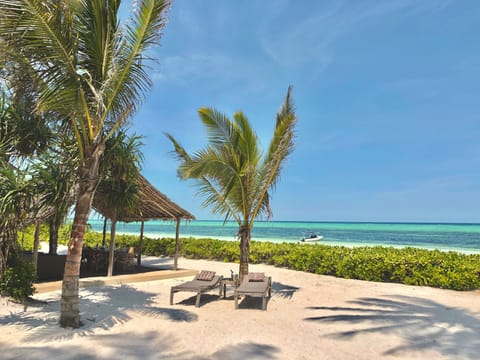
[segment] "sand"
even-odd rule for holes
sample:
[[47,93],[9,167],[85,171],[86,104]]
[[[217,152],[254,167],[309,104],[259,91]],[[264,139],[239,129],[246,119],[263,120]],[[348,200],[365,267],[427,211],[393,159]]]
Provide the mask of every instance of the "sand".
[[[265,312],[261,310],[261,299],[252,298],[242,301],[238,310],[234,309],[232,288],[227,290],[227,299],[219,299],[216,292],[202,296],[201,307],[195,308],[195,294],[183,292],[175,294],[175,305],[169,306],[169,292],[171,286],[191,278],[181,278],[85,289],[81,290],[81,310],[84,326],[76,330],[59,328],[58,323],[60,291],[34,295],[38,303],[25,309],[21,305],[9,303],[3,297],[0,301],[0,359],[280,359],[480,359],[480,291],[460,292],[430,288],[349,280],[300,272],[264,265],[250,265],[250,271],[264,272],[273,278],[273,293]],[[238,271],[238,265],[208,261],[180,259],[179,265],[184,268],[213,270],[220,274],[229,275],[231,269]],[[159,259],[147,257],[143,263],[155,263]]]

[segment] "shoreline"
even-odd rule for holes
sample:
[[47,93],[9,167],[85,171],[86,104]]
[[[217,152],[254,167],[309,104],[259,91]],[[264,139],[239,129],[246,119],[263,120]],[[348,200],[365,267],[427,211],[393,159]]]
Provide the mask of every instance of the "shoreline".
[[[303,245],[313,246],[317,244],[328,246],[341,246],[350,248],[361,247],[374,247],[378,246],[383,247],[390,247],[398,249],[409,247],[432,251],[437,250],[444,252],[448,252],[452,251],[467,255],[471,255],[480,254],[480,249],[474,249],[454,247],[442,247],[411,245],[385,244],[375,243],[376,242],[366,243],[344,242],[325,239],[316,243],[302,244]],[[180,234],[180,238],[210,239],[224,241],[237,241],[237,239],[228,237],[211,235],[209,236],[185,234]],[[256,239],[252,237],[252,241],[277,243],[298,244],[299,241],[276,239],[278,238]],[[151,233],[145,232],[144,236],[152,239],[167,238],[174,238],[174,235],[167,233]],[[117,235],[138,236],[139,233],[127,231],[126,232],[117,230]],[[99,233],[97,230],[93,232]]]
[[[252,233],[252,240],[257,241],[266,241],[276,243],[297,243],[306,234],[315,233],[323,236],[322,244],[326,245],[352,247],[370,246],[378,246],[398,248],[411,247],[430,250],[438,249],[445,252],[454,251],[465,254],[480,254],[480,224],[440,223],[392,223],[358,222],[347,223],[343,222],[304,222],[260,221],[255,223]],[[181,223],[180,232],[180,237],[210,238],[228,241],[236,241],[237,224],[230,222],[224,226],[222,221],[214,220],[196,220]],[[175,231],[175,226],[173,222],[152,221],[145,223],[144,234],[149,238],[174,237]],[[131,235],[140,235],[140,223],[119,223],[116,232]],[[89,221],[92,230],[101,232],[103,228],[103,220],[94,219]]]

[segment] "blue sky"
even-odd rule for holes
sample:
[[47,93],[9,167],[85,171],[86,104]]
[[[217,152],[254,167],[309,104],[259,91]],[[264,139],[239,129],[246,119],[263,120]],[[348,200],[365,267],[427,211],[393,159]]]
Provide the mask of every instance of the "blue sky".
[[273,130],[275,115],[291,83],[298,116],[296,148],[285,167],[280,183],[273,194],[273,220],[459,222],[480,222],[480,0],[306,1],[176,0],[173,4],[160,46],[152,53],[157,60],[150,71],[155,84],[150,95],[134,118],[131,130],[145,136],[143,174],[161,191],[201,219],[213,219],[209,209],[203,209],[191,182],[184,182],[176,177],[177,164],[169,153],[172,149],[163,132],[172,133],[190,152],[205,146],[206,138],[196,111],[203,106],[213,107],[231,116],[236,110],[243,110],[257,131],[264,147],[268,145]]

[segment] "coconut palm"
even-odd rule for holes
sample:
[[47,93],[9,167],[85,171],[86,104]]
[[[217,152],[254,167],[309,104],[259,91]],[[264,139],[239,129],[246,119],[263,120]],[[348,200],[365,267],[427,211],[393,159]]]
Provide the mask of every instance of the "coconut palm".
[[118,17],[120,0],[100,0],[96,1],[82,0],[0,0],[0,39],[15,57],[10,60],[27,64],[32,77],[38,81],[37,113],[53,112],[61,119],[67,119],[75,136],[80,162],[78,170],[77,193],[74,217],[63,282],[60,321],[61,326],[80,326],[78,289],[81,255],[86,224],[91,208],[91,204],[99,179],[99,166],[105,147],[105,143],[135,111],[151,85],[143,60],[148,59],[147,50],[158,43],[166,19],[165,14],[171,3],[167,0],[140,0],[131,18],[121,27]]
[[198,112],[201,120],[207,129],[209,144],[203,149],[191,155],[170,135],[166,134],[174,146],[174,153],[180,162],[178,173],[182,179],[194,179],[199,188],[198,193],[205,198],[202,205],[206,207],[211,206],[213,213],[224,216],[225,220],[234,219],[239,225],[238,236],[240,243],[240,263],[239,272],[241,278],[248,273],[249,252],[251,236],[251,231],[257,218],[263,214],[268,220],[272,214],[270,205],[271,191],[277,184],[283,164],[293,149],[294,143],[294,129],[296,122],[296,117],[291,97],[291,88],[289,87],[284,103],[277,115],[274,133],[267,152],[262,154],[257,136],[246,116],[241,112],[235,113],[232,120],[215,109],[207,108],[201,108]]

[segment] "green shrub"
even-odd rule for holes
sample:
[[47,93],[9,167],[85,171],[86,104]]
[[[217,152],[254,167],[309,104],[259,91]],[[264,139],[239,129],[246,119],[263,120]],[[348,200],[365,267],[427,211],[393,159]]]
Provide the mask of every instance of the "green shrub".
[[0,280],[0,294],[10,297],[17,301],[24,302],[31,296],[33,295],[35,290],[33,284],[35,280],[35,272],[32,263],[22,260],[16,260],[15,264],[7,267],[7,268]]
[[[434,251],[409,247],[400,249],[379,246],[350,248],[341,246],[329,246],[320,244],[308,245],[251,241],[250,260],[252,264],[263,263],[295,270],[347,278],[381,282],[391,282],[459,290],[470,290],[480,288],[480,255],[469,255],[452,252]],[[180,238],[180,255],[187,258],[200,259],[208,259],[226,262],[239,262],[239,244],[235,241],[223,241],[211,239]],[[158,256],[173,256],[175,251],[175,240],[171,238],[155,239],[144,237],[143,254]],[[116,234],[116,243],[117,247],[133,246],[138,247],[139,235],[124,235]],[[85,235],[85,245],[97,246],[102,244],[102,234],[88,231]],[[29,242],[26,235],[24,243]],[[107,234],[107,245],[109,239]]]
[[[480,288],[480,255],[468,255],[452,252],[433,251],[415,248],[407,248],[399,249],[382,246],[350,248],[339,246],[313,245],[261,242],[252,241],[250,251],[250,264],[263,263],[301,271],[347,278],[381,282],[393,282],[414,285],[428,286],[458,290],[470,290]],[[209,259],[227,262],[239,262],[239,246],[237,242],[206,239],[182,238],[180,242],[180,253],[183,257],[198,259]],[[173,256],[175,242],[173,238],[151,239],[145,238],[144,254],[159,256]]]

